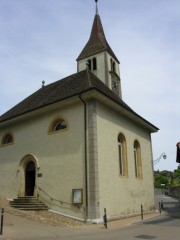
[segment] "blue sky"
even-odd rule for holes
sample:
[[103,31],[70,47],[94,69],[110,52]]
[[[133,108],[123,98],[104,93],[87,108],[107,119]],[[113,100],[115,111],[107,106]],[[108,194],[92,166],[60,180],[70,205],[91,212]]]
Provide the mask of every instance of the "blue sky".
[[[140,115],[161,129],[159,132],[152,135],[153,149],[153,160],[157,159],[164,151],[167,155],[167,160],[162,160],[155,166],[155,170],[173,170],[177,168],[176,160],[176,144],[180,139],[180,41],[180,0],[174,0],[104,0],[99,0],[99,11],[107,39],[114,52],[120,61],[123,100]],[[0,115],[8,110],[33,92],[40,88],[43,80],[48,84],[76,72],[76,59],[87,41],[89,37],[95,12],[95,5],[94,0],[0,0]]]

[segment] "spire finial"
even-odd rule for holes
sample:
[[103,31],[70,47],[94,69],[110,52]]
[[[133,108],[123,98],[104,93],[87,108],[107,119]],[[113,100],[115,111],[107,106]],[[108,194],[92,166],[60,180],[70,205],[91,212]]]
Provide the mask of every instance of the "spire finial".
[[95,0],[96,6],[96,15],[98,15],[98,0]]
[[45,85],[45,81],[43,79],[42,84],[42,89]]

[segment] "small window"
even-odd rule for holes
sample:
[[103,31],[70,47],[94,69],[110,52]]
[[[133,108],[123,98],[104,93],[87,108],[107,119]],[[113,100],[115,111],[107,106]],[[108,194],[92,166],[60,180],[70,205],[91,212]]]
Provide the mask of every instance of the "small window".
[[113,72],[116,72],[116,65],[115,61],[113,61],[113,65],[112,66]]
[[126,176],[128,175],[127,162],[127,157],[126,142],[125,138],[123,134],[119,134],[118,138],[118,142],[119,156],[119,165],[120,175],[122,176]]
[[2,139],[2,140],[1,144],[4,145],[8,145],[13,144],[13,138],[12,134],[8,134],[10,133],[7,134],[6,133]]
[[54,119],[50,125],[49,128],[48,132],[51,133],[55,133],[61,131],[67,130],[68,129],[68,125],[66,120],[65,119],[61,117],[58,117]]
[[116,72],[116,65],[115,61],[113,61],[112,57],[110,60],[111,68],[111,70],[112,72]]
[[119,80],[112,75],[111,78],[111,83],[112,91],[119,96],[120,87],[119,86]]
[[87,61],[89,70],[91,71],[91,59],[90,59]]
[[141,154],[140,145],[138,141],[136,140],[134,143],[134,157],[135,173],[135,177],[138,178],[142,178],[142,169]]
[[57,131],[62,130],[67,128],[66,122],[64,120],[60,120],[55,124],[54,129],[54,131]]
[[94,57],[92,61],[93,61],[93,70],[97,70],[97,61],[95,57]]

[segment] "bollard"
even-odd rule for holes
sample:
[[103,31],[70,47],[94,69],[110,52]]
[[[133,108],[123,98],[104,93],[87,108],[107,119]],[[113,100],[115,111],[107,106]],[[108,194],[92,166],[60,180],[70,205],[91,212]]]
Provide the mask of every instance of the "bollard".
[[106,208],[104,208],[104,216],[103,217],[104,221],[104,225],[107,230],[107,221]]
[[1,220],[0,231],[0,235],[4,234],[3,233],[3,227],[4,213],[4,209],[2,209],[1,212]]
[[161,200],[161,209],[164,209],[163,200]]
[[161,203],[159,201],[159,211],[161,215]]
[[143,205],[141,203],[141,218],[143,221]]

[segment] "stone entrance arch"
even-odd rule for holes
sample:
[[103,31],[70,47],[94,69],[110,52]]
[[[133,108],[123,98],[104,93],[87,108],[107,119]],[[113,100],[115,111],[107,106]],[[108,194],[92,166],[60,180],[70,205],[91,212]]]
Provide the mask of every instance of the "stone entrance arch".
[[36,196],[35,185],[36,187],[36,178],[38,169],[40,168],[38,159],[33,155],[31,154],[27,154],[21,159],[18,170],[19,174],[19,182],[18,197],[32,196]]

